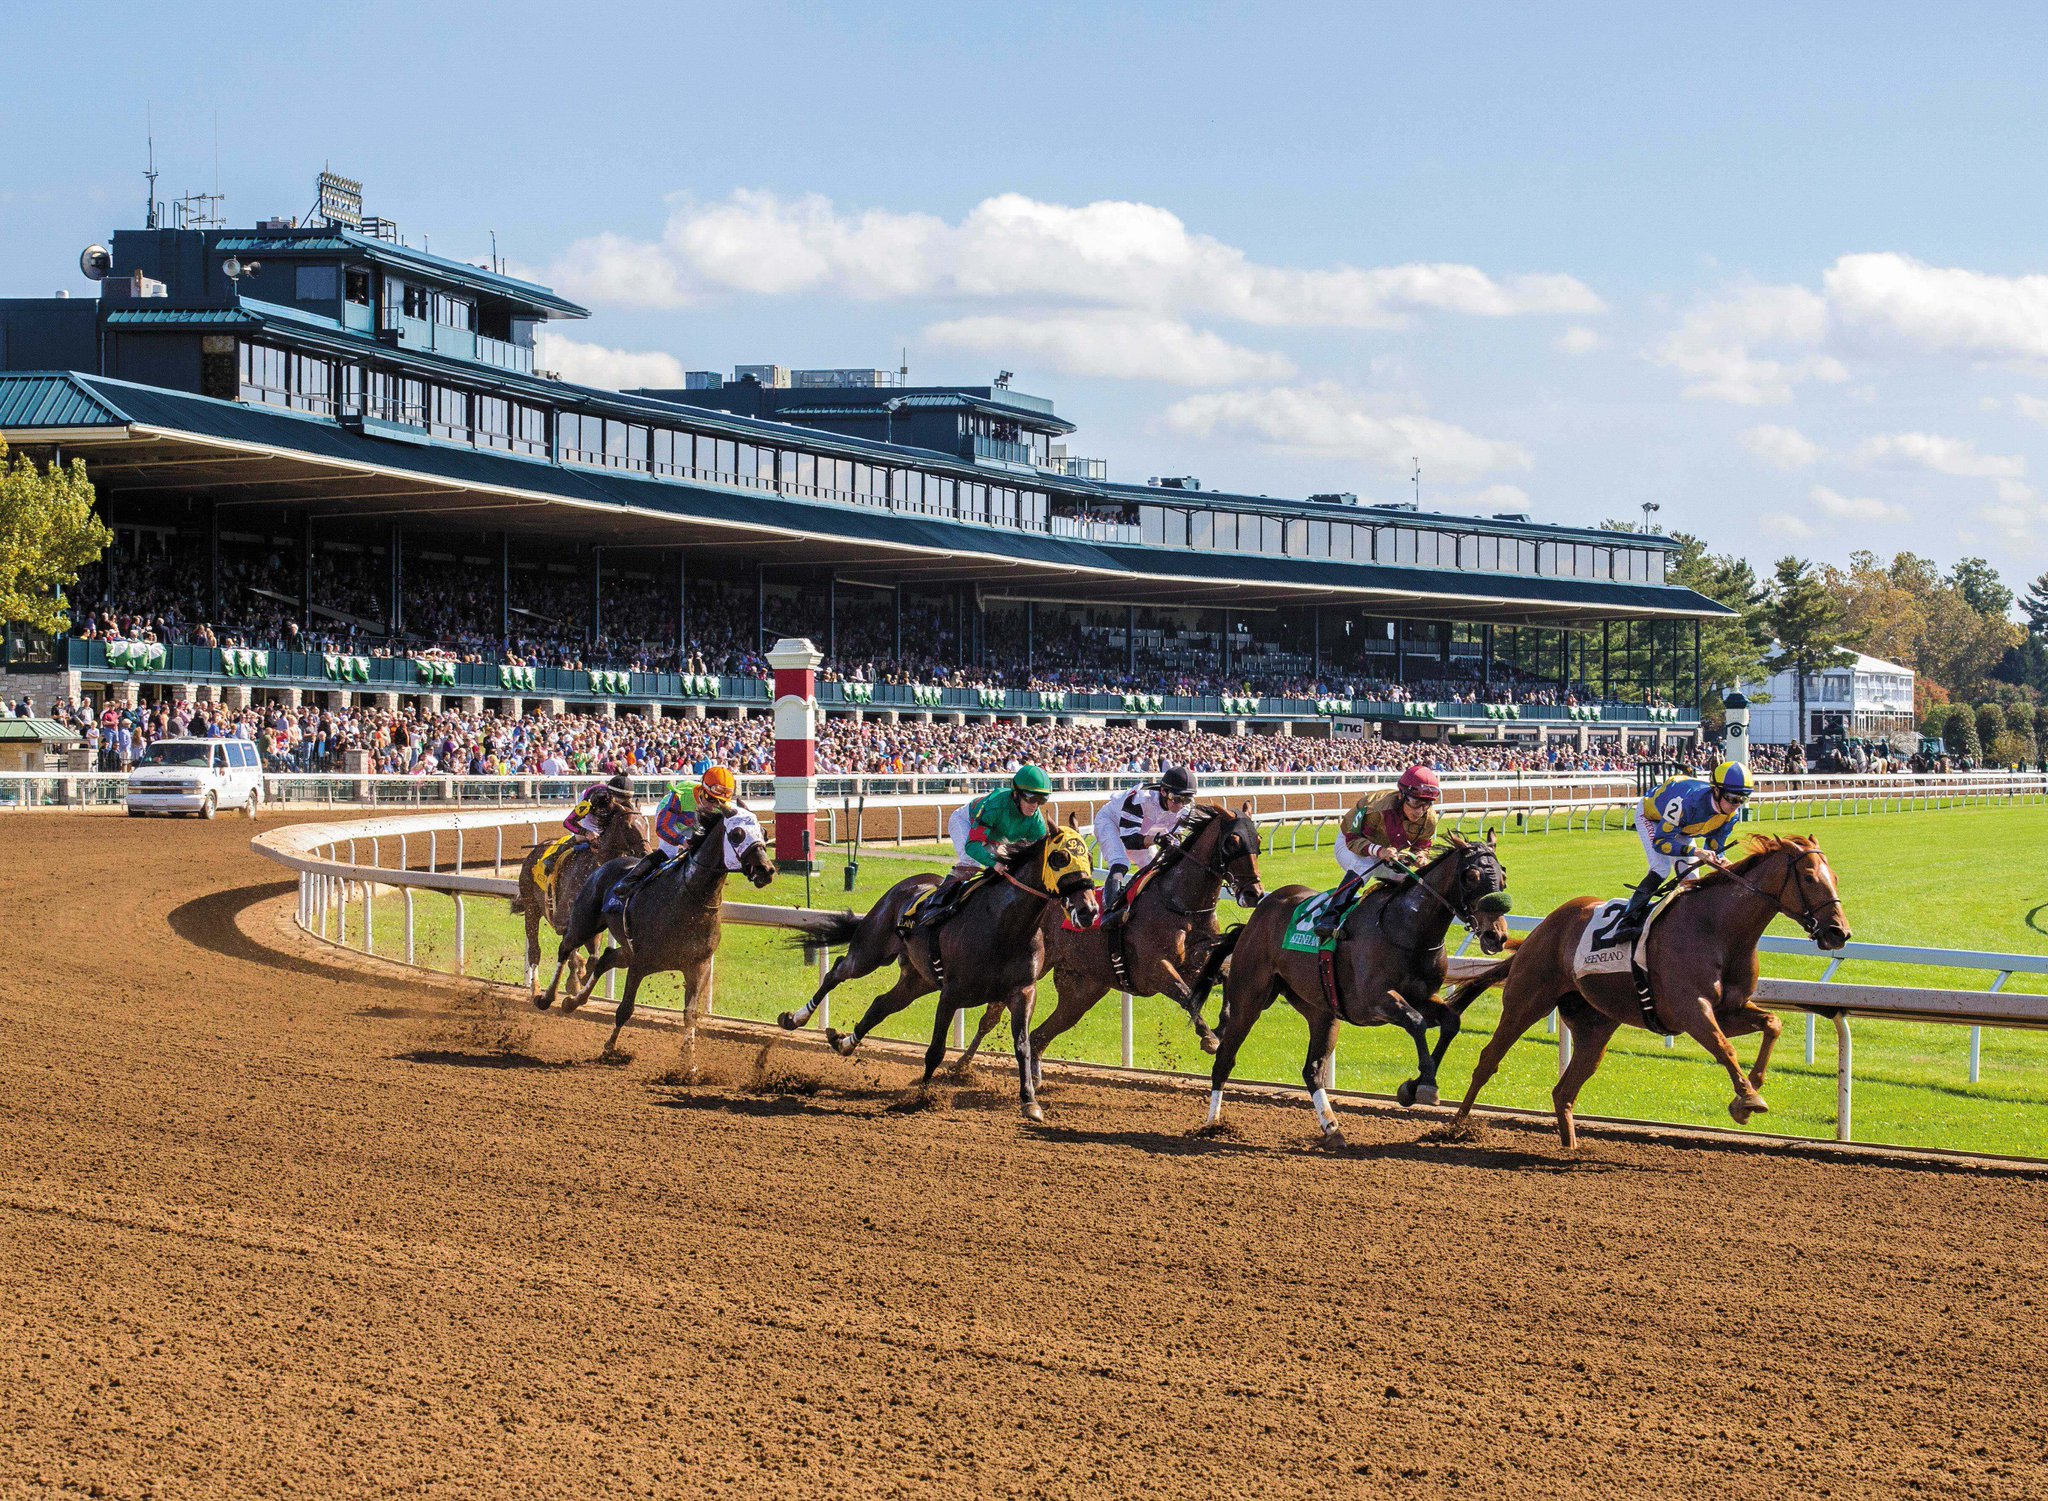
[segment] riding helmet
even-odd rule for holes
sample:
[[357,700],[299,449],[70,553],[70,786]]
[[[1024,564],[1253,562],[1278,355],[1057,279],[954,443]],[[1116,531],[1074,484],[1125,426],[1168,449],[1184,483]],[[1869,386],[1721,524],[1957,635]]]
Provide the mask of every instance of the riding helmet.
[[1174,766],[1166,768],[1158,779],[1157,786],[1161,792],[1180,798],[1192,798],[1196,792],[1196,780],[1184,767]]
[[1440,782],[1432,768],[1420,765],[1413,765],[1405,771],[1399,779],[1398,786],[1403,793],[1425,802],[1436,802],[1441,794]]
[[699,800],[722,804],[732,802],[736,795],[736,780],[730,769],[722,765],[711,765],[701,774],[696,790]]
[[613,774],[608,780],[606,784],[616,790],[630,796],[633,790],[631,775],[623,770]]
[[1025,764],[1019,767],[1012,777],[1011,786],[1014,791],[1048,796],[1052,790],[1050,780],[1044,771],[1034,765]]
[[1754,790],[1753,781],[1746,767],[1740,763],[1731,761],[1722,763],[1716,767],[1712,775],[1712,785],[1718,791],[1739,801],[1747,800]]

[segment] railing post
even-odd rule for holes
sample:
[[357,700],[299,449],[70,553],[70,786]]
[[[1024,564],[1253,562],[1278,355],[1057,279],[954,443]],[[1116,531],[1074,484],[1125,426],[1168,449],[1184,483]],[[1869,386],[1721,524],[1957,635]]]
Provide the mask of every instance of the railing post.
[[1852,1078],[1853,1046],[1849,1018],[1846,1012],[1837,1012],[1833,1019],[1837,1040],[1837,1119],[1836,1140],[1846,1142],[1853,1140],[1852,1109]]
[[455,873],[460,874],[464,867],[464,831],[459,825],[456,831]]
[[362,885],[363,897],[363,951],[366,955],[374,954],[374,884],[365,881]]
[[1979,1083],[1981,1071],[1981,1040],[1982,1030],[1980,1025],[1972,1025],[1969,1034],[1969,1049],[1968,1082],[1973,1085]]
[[466,974],[466,912],[462,892],[451,893],[455,908],[455,947],[456,975]]
[[[828,946],[819,944],[817,954],[819,985],[823,986],[832,965],[831,953]],[[830,997],[828,994],[821,1002],[815,1014],[818,1027],[821,1031],[830,1026]]]
[[1120,993],[1121,1013],[1121,1062],[1123,1067],[1128,1069],[1134,1066],[1134,1001],[1131,992],[1125,991]]
[[1817,1019],[1814,1013],[1808,1011],[1805,1018],[1804,1060],[1809,1067],[1815,1062],[1816,1050]]
[[496,830],[496,852],[493,871],[494,876],[502,876],[504,861],[504,827],[500,824]]
[[966,1042],[966,1009],[956,1010],[954,1017],[952,1046],[957,1049],[965,1048]]
[[410,965],[415,962],[415,931],[414,892],[412,887],[408,886],[402,889],[404,908],[404,935],[406,964]]

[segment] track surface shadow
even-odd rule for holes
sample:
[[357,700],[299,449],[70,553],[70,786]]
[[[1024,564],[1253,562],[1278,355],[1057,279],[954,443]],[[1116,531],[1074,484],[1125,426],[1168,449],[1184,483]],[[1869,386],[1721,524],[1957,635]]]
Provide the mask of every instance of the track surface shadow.
[[286,881],[234,888],[193,899],[175,908],[167,915],[171,928],[180,938],[212,953],[296,975],[346,983],[358,987],[396,992],[416,992],[417,987],[402,977],[374,974],[370,970],[325,963],[263,944],[249,936],[239,924],[242,914],[257,906],[292,894],[297,883]]

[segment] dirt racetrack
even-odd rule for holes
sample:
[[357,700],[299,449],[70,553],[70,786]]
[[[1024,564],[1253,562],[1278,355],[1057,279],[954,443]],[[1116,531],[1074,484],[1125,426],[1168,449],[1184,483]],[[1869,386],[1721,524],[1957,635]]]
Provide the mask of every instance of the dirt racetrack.
[[2048,1493],[2047,1178],[2021,1171],[1830,1159],[1819,1151],[1593,1139],[1572,1159],[1539,1131],[1495,1124],[1470,1144],[1423,1141],[1427,1121],[1344,1109],[1349,1151],[1315,1149],[1306,1104],[1235,1103],[1231,1138],[1195,1140],[1196,1094],[1049,1079],[1047,1129],[1018,1120],[1007,1060],[933,1109],[894,1111],[909,1069],[891,1058],[849,1064],[804,1047],[707,1040],[690,1086],[673,1032],[635,1027],[630,1065],[595,1066],[600,1031],[462,986],[356,969],[290,934],[291,887],[246,848],[251,829],[56,815],[6,818],[0,1018],[0,1496],[847,1494],[2038,1497]]

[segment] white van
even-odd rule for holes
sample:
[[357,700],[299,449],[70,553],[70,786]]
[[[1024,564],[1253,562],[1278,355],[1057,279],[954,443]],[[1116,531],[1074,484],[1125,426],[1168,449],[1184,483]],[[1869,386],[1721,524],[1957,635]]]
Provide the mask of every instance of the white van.
[[253,743],[237,739],[168,739],[150,745],[130,774],[126,797],[127,814],[135,818],[147,813],[191,813],[210,820],[221,808],[242,809],[253,819],[262,805],[262,775],[259,755]]

